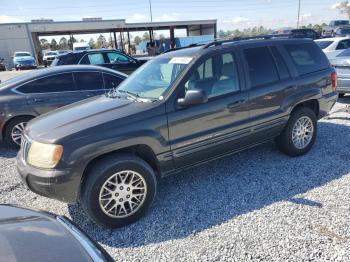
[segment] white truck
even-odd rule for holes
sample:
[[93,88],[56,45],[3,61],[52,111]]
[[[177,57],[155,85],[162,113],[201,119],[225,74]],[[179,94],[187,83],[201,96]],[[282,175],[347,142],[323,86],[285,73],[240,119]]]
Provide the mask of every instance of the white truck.
[[322,37],[326,38],[333,37],[335,36],[335,32],[337,28],[342,27],[346,27],[350,26],[350,21],[348,20],[331,20],[328,26],[323,27],[322,32]]

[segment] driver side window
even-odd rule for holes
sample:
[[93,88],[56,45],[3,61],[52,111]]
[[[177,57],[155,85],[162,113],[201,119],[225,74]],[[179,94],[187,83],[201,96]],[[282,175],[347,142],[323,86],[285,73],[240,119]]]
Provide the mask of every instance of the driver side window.
[[107,56],[111,64],[117,64],[124,63],[122,64],[129,63],[129,58],[119,53],[113,52],[109,52],[108,51]]
[[205,61],[200,65],[197,68],[192,74],[187,82],[186,81],[185,87],[186,91],[193,89],[200,89],[204,91],[208,98],[214,97],[225,94],[235,92],[240,90],[239,84],[239,80],[235,60],[233,54],[229,53],[225,53],[223,54],[217,55],[210,58]]

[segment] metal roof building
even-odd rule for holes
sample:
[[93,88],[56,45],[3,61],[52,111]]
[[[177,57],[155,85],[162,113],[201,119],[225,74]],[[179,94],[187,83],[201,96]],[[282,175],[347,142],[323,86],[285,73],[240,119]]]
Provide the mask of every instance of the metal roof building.
[[82,21],[64,21],[56,22],[48,20],[38,20],[28,23],[16,23],[0,24],[0,56],[10,63],[12,54],[16,51],[27,51],[36,56],[41,49],[39,40],[39,36],[69,35],[71,38],[75,35],[79,34],[100,33],[109,33],[113,34],[115,48],[124,49],[124,46],[117,43],[117,34],[124,38],[124,33],[127,33],[127,39],[130,45],[129,32],[142,31],[148,31],[151,38],[154,30],[169,30],[172,45],[176,45],[174,41],[175,36],[174,29],[186,29],[187,36],[210,35],[216,37],[217,31],[217,20],[211,20],[176,21],[166,22],[126,23],[125,19],[115,20],[92,20],[86,19]]

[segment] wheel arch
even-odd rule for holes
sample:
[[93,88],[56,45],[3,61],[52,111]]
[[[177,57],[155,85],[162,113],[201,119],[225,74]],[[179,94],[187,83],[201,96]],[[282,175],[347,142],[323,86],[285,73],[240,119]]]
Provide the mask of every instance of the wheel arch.
[[309,100],[308,100],[298,103],[292,108],[291,113],[291,114],[298,109],[302,107],[305,107],[311,109],[315,114],[318,120],[319,116],[319,112],[320,108],[319,101],[316,99],[311,99]]
[[2,129],[1,138],[4,139],[8,125],[16,119],[20,118],[25,117],[32,119],[36,117],[36,116],[28,114],[22,114],[24,115],[19,115],[13,116],[7,120],[4,124]]

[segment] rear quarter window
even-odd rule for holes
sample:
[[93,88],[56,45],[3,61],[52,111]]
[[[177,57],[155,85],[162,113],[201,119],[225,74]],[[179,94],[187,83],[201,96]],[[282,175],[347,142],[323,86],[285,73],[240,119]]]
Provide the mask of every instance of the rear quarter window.
[[295,66],[299,75],[303,75],[311,73],[325,69],[329,67],[329,63],[328,60],[321,50],[313,43],[298,43],[296,44],[285,44],[286,49],[291,58],[291,59]]

